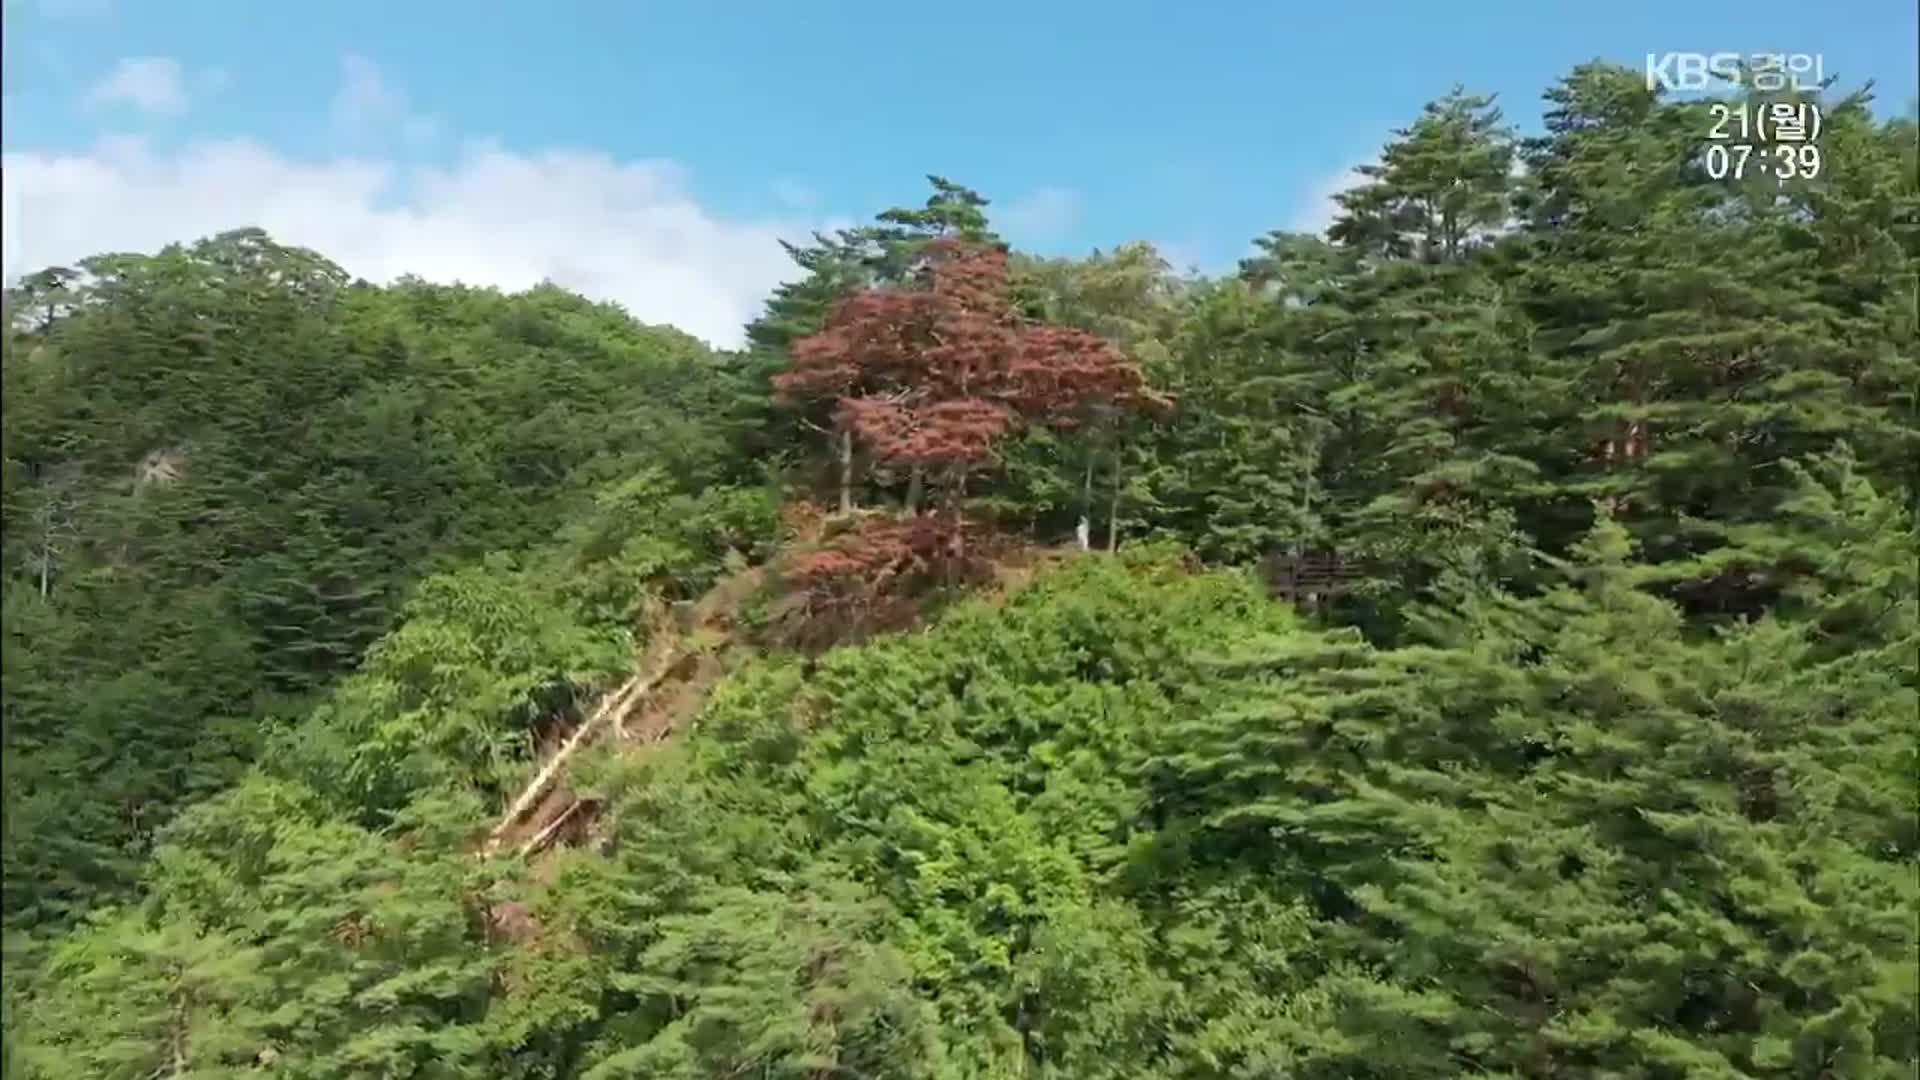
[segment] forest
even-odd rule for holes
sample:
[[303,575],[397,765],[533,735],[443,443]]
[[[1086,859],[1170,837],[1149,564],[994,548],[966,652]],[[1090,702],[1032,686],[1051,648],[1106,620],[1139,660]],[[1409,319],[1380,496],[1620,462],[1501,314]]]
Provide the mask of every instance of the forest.
[[1920,160],[1914,116],[1876,117],[1870,91],[1824,90],[1817,178],[1714,180],[1701,159],[1711,100],[1650,92],[1640,72],[1594,61],[1545,90],[1538,133],[1522,135],[1493,99],[1456,89],[1397,130],[1323,237],[1274,231],[1230,274],[1179,272],[1145,242],[1063,259],[1009,249],[982,194],[938,175],[924,201],[788,248],[797,267],[731,351],[547,284],[518,294],[407,278],[380,286],[254,228],[32,273],[7,292],[3,363],[4,1075],[8,1078],[1176,1078],[1180,1080],[1912,1078],[1920,1058]]

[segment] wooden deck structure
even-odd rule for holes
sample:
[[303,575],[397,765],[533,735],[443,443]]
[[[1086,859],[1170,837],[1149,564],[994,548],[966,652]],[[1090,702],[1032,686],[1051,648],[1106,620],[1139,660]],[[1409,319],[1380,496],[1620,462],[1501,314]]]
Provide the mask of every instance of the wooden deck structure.
[[1329,597],[1346,591],[1368,574],[1368,567],[1360,562],[1349,560],[1332,551],[1272,552],[1261,561],[1262,572],[1273,594],[1288,601],[1319,607]]

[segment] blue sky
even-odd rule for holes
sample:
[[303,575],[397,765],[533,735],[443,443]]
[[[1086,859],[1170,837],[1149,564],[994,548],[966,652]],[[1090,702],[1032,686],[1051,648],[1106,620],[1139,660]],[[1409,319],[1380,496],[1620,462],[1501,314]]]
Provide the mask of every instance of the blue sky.
[[1625,2],[1299,3],[979,2],[957,6],[817,0],[813,3],[467,2],[404,0],[275,4],[234,0],[4,0],[7,274],[109,246],[142,249],[253,218],[372,277],[408,270],[513,286],[546,275],[721,341],[783,270],[770,240],[924,198],[923,173],[939,172],[987,193],[1007,234],[1023,247],[1064,254],[1147,238],[1181,262],[1223,269],[1267,228],[1320,224],[1327,195],[1397,127],[1456,82],[1493,93],[1522,128],[1537,124],[1540,92],[1579,61],[1598,56],[1638,65],[1650,50],[1818,52],[1844,85],[1876,80],[1884,112],[1900,111],[1917,93],[1914,0]]

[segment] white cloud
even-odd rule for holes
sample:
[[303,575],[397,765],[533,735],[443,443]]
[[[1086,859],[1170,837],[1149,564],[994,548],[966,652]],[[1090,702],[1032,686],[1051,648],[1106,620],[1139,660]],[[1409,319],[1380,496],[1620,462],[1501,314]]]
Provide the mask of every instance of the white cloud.
[[1039,188],[1009,203],[995,216],[1007,229],[1034,237],[1050,236],[1068,229],[1078,218],[1081,201],[1079,194],[1071,189],[1049,186]]
[[123,104],[154,114],[177,114],[185,112],[188,106],[188,96],[181,66],[176,60],[165,57],[140,57],[121,60],[107,76],[88,90],[85,101],[92,106]]
[[1368,182],[1368,178],[1357,170],[1369,161],[1351,163],[1338,172],[1315,181],[1298,199],[1285,227],[1288,231],[1319,236],[1336,220],[1342,210],[1335,196]]
[[620,162],[600,153],[557,151],[526,155],[476,143],[448,167],[409,171],[389,161],[361,157],[302,163],[246,139],[202,143],[160,154],[139,138],[103,140],[88,152],[10,151],[0,157],[0,196],[4,202],[6,278],[106,251],[147,251],[237,227],[258,225],[283,242],[314,248],[358,276],[383,281],[408,272],[429,279],[524,289],[547,279],[597,299],[617,300],[642,321],[671,324],[723,347],[736,345],[770,288],[796,272],[776,242],[834,222],[721,220],[689,196],[680,169],[665,161]]
[[335,134],[354,143],[372,143],[396,134],[414,145],[430,141],[438,130],[433,118],[413,112],[404,94],[387,84],[372,60],[357,54],[347,54],[342,61],[342,83],[331,104],[330,117]]

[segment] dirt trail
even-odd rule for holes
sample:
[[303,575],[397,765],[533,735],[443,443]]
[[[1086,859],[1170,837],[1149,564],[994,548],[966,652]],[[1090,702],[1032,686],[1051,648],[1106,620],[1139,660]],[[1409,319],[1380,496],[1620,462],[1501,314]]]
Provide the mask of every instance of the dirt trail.
[[628,680],[601,697],[579,726],[547,756],[535,776],[510,804],[486,838],[482,850],[487,855],[510,849],[525,857],[559,843],[579,841],[600,808],[598,800],[581,798],[567,785],[567,768],[576,753],[610,735],[624,747],[648,746],[669,738],[697,714],[709,691],[728,671],[740,605],[758,590],[764,578],[764,567],[752,567],[720,579],[699,602],[656,625]]

